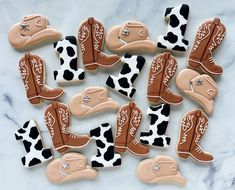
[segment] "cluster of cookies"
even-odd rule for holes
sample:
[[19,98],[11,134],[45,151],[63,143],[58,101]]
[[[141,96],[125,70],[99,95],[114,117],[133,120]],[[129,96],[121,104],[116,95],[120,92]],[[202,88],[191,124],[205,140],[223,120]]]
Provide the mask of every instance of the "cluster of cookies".
[[[93,168],[120,166],[122,154],[127,151],[138,156],[146,157],[151,146],[166,148],[170,145],[171,139],[166,133],[170,115],[170,105],[180,105],[183,101],[183,97],[171,91],[169,85],[177,69],[177,61],[173,54],[175,52],[186,52],[189,42],[184,39],[189,13],[189,6],[184,3],[178,6],[167,8],[165,12],[165,18],[168,23],[167,34],[159,36],[156,44],[149,37],[147,26],[140,22],[132,21],[109,28],[105,38],[104,26],[94,18],[89,18],[80,25],[77,38],[73,36],[67,36],[62,40],[60,32],[48,25],[46,18],[41,15],[32,15],[24,17],[22,21],[11,27],[8,34],[9,41],[14,48],[24,50],[48,41],[54,42],[54,50],[58,54],[61,67],[53,72],[55,81],[59,84],[64,83],[68,84],[85,80],[85,69],[78,67],[78,47],[80,47],[83,63],[87,71],[95,71],[99,68],[111,67],[122,61],[123,65],[118,76],[110,75],[106,81],[106,85],[118,93],[131,100],[136,91],[133,85],[143,67],[147,64],[143,54],[147,53],[156,54],[158,48],[166,51],[155,56],[151,62],[147,86],[147,98],[150,105],[147,110],[147,114],[150,118],[149,131],[141,131],[139,141],[136,134],[140,126],[142,115],[141,110],[133,100],[122,106],[108,96],[108,90],[103,87],[88,87],[83,91],[73,96],[69,105],[57,101],[64,93],[63,88],[50,88],[45,83],[45,63],[41,57],[32,53],[27,53],[19,60],[19,70],[25,87],[27,98],[31,104],[39,104],[43,99],[53,101],[44,112],[45,123],[50,133],[55,150],[62,154],[61,158],[54,159],[47,165],[46,174],[49,180],[54,183],[62,183],[82,179],[94,179],[97,175],[97,171]],[[189,54],[187,64],[188,68],[181,71],[176,78],[176,86],[195,101],[201,105],[208,114],[213,113],[213,100],[218,91],[214,77],[222,74],[222,68],[214,62],[212,55],[225,36],[226,30],[219,18],[204,21],[196,33],[195,41]],[[190,157],[199,162],[209,162],[213,161],[213,156],[202,149],[199,143],[208,126],[208,118],[202,110],[196,109],[186,113],[181,120],[177,150],[179,158],[186,158]],[[137,167],[137,175],[140,180],[146,183],[175,183],[183,186],[187,180],[179,173],[176,160],[166,155],[158,155],[154,158],[142,160]],[[36,121],[30,120],[14,133],[17,140],[22,140],[27,154],[22,158],[22,162],[25,167],[31,167],[52,159],[53,155],[51,147],[46,149]],[[108,109],[117,110],[116,132],[113,138],[111,124],[103,123],[91,130],[89,135],[80,135],[73,133],[70,129],[70,114],[80,117],[103,111]],[[92,139],[96,141],[97,153],[91,157],[91,166],[88,165],[86,156],[76,152],[70,152],[71,149],[85,147]],[[120,58],[117,54],[107,55],[101,50],[105,39],[106,47],[115,53],[124,55]]]

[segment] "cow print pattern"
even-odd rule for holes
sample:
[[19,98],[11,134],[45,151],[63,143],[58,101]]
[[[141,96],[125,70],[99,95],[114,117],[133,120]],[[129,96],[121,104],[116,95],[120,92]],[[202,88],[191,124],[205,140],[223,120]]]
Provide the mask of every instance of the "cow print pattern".
[[169,136],[165,135],[167,129],[169,118],[170,112],[170,108],[169,104],[163,104],[156,106],[152,106],[148,107],[147,112],[147,116],[148,114],[151,118],[150,123],[150,127],[148,132],[141,132],[140,137],[140,141],[141,143],[159,147],[163,147],[165,148],[169,146],[171,139]]
[[124,64],[118,76],[117,77],[115,76],[110,75],[107,80],[106,83],[106,85],[125,96],[132,98],[132,97],[136,91],[136,89],[132,86],[134,82],[138,76],[142,69],[145,63],[145,59],[143,56],[139,56],[135,55],[125,54],[121,59]]
[[170,21],[169,22],[167,34],[166,36],[159,36],[157,46],[160,48],[177,51],[185,52],[187,49],[188,45],[188,41],[184,39],[184,36],[188,20],[189,10],[189,6],[185,4],[181,4],[181,5],[175,7],[167,8],[165,14],[165,19]]
[[80,68],[78,68],[77,63],[78,59],[77,46],[77,41],[75,37],[76,36],[67,36],[63,39],[59,41],[54,43],[54,49],[58,54],[59,52],[60,62],[61,67],[59,70],[55,70],[53,74],[54,74],[54,80],[56,80],[58,84],[59,83],[63,83],[76,82],[84,80],[85,76],[85,74],[84,69]]
[[90,138],[96,140],[97,150],[97,154],[92,156],[91,159],[91,166],[94,167],[112,167],[121,165],[121,158],[120,154],[114,152],[114,143],[111,126],[110,125],[109,123],[103,123],[98,127],[90,131]]
[[21,160],[23,164],[24,167],[30,167],[34,166],[51,159],[53,157],[52,152],[50,148],[45,148],[43,144],[42,138],[40,134],[37,126],[35,121],[34,120],[30,120],[25,123],[22,128],[21,128],[15,132],[15,136],[16,140],[22,140],[26,151],[27,153]]

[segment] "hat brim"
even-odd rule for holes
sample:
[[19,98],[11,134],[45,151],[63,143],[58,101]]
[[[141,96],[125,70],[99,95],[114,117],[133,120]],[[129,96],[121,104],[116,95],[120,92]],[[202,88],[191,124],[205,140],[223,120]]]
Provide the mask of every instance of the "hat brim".
[[185,90],[184,92],[190,97],[197,102],[202,105],[205,110],[208,114],[212,114],[213,112],[213,100],[209,100],[201,95],[190,90]]
[[186,179],[182,176],[181,176],[180,172],[176,172],[178,173],[175,175],[165,176],[156,178],[150,182],[153,183],[170,183],[177,184],[183,186],[186,184]]
[[73,173],[67,175],[63,175],[63,174],[59,172],[60,160],[62,159],[56,159],[52,161],[47,165],[46,171],[46,175],[49,181],[50,181],[53,183],[62,183],[69,182],[77,180],[88,179],[92,179],[96,178],[97,174],[97,171],[93,169],[89,166],[87,165],[85,169],[77,171]]

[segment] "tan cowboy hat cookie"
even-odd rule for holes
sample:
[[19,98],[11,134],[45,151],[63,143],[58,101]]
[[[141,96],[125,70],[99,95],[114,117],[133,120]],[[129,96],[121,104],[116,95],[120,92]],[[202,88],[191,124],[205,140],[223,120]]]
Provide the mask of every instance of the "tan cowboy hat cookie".
[[78,153],[67,153],[62,156],[62,158],[55,159],[49,163],[46,169],[46,175],[49,181],[53,183],[64,183],[73,181],[77,180],[88,179],[95,179],[97,175],[97,171],[93,169],[88,165],[87,164],[87,160],[86,156],[83,155]]
[[182,186],[186,184],[186,179],[182,176],[178,170],[177,161],[172,158],[168,156],[159,155],[152,159],[146,159],[140,162],[137,167],[137,175],[140,180],[146,183],[170,183],[177,184]]
[[217,94],[218,93],[218,89],[216,83],[213,79],[213,78],[206,74],[201,75],[197,72],[191,69],[183,69],[179,74],[176,79],[176,83],[177,87],[190,97],[197,102],[202,105],[208,114],[212,114],[214,109],[214,105],[213,107],[214,102],[213,100]]
[[71,113],[77,116],[83,116],[93,114],[104,110],[111,109],[117,110],[119,107],[119,106],[118,102],[117,102],[112,99],[108,97],[108,90],[102,87],[90,87],[88,88],[87,88],[82,92],[78,94],[73,97],[70,104]]
[[57,41],[61,38],[61,33],[57,30],[48,25],[47,20],[43,15],[35,14],[31,15],[29,15],[24,17],[20,22],[14,25],[9,29],[8,34],[8,39],[12,46],[17,49],[23,49],[30,48],[43,42],[50,41]]
[[112,51],[118,53],[127,53],[145,52],[152,53],[156,52],[157,48],[156,44],[152,41],[150,40],[148,32],[147,26],[140,22],[134,21],[128,21],[121,25],[117,25],[110,28],[107,33],[105,43],[106,41],[106,46]]

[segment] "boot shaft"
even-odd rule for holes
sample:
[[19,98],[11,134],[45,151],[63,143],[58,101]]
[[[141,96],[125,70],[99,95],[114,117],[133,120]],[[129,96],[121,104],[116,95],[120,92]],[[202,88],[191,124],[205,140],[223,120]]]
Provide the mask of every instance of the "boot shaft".
[[30,55],[31,54],[27,53],[20,59],[19,64],[19,69],[21,76],[22,79],[24,83],[25,88],[27,95],[28,98],[36,97],[38,95],[38,91],[36,87],[36,82],[34,78],[33,70],[32,69],[32,65],[30,59]]
[[226,33],[226,29],[224,25],[221,22],[219,18],[215,18],[213,19],[207,20],[200,25],[197,33],[196,36],[193,47],[192,48],[190,53],[189,58],[193,58],[197,60],[198,61],[205,60],[212,56],[212,54],[216,49],[219,45],[223,39]]
[[67,140],[67,129],[70,125],[70,113],[67,106],[61,103],[57,102],[54,102],[50,105],[49,105],[45,112],[45,121],[48,129],[51,135],[54,145],[57,144],[64,144]]
[[178,150],[181,151],[186,151],[190,152],[192,150],[197,146],[205,131],[208,125],[208,119],[204,113],[200,110],[194,110],[187,113],[186,113],[181,122],[181,127],[179,140],[178,145]]
[[98,57],[98,55],[101,51],[103,43],[104,33],[104,29],[103,25],[92,17],[90,17],[90,18],[81,24],[78,34],[78,39],[80,43],[81,52],[82,54],[84,63],[91,63],[96,61]]
[[150,102],[153,97],[160,97],[161,93],[165,91],[168,87],[168,85],[171,79],[174,75],[176,71],[177,67],[177,63],[175,58],[168,52],[167,52],[160,54],[155,57],[152,62],[151,65],[149,76],[148,89],[148,98]]
[[126,143],[126,140],[129,126],[131,111],[129,107],[129,104],[126,105],[121,107],[118,112],[117,115],[117,123],[115,137],[115,144],[123,144],[124,147]]

